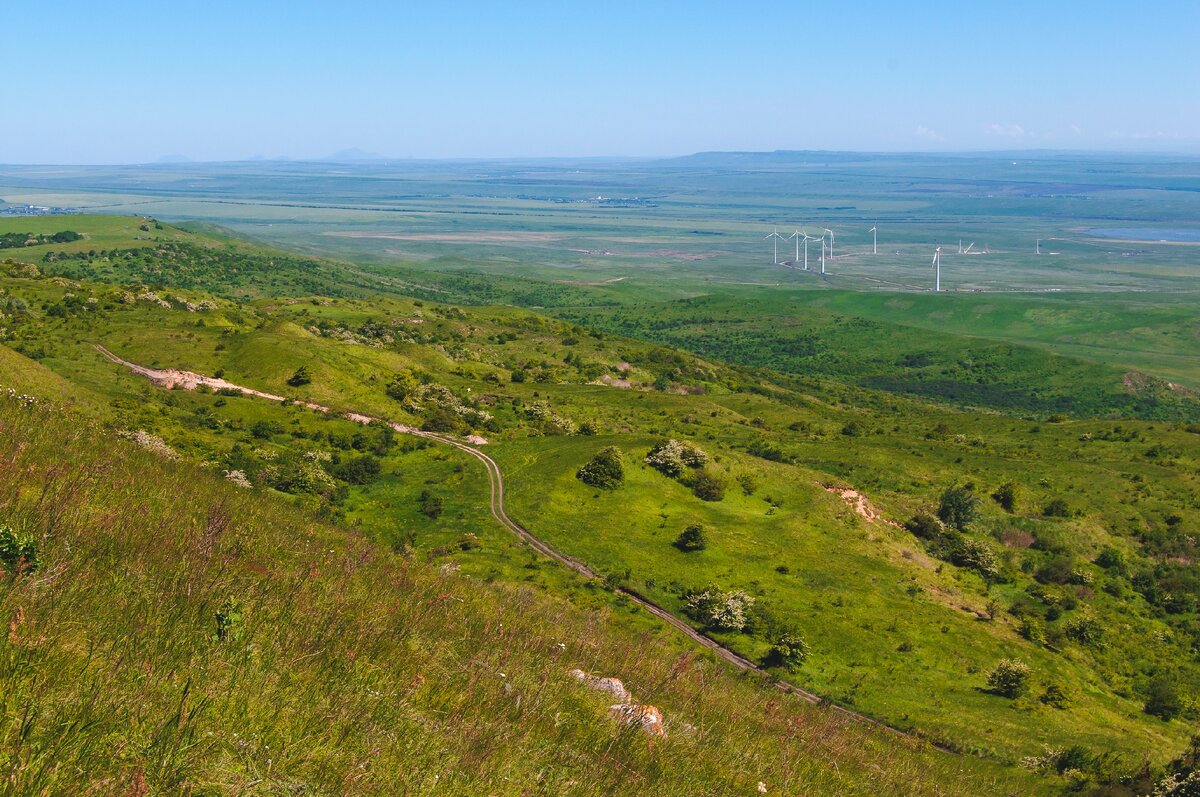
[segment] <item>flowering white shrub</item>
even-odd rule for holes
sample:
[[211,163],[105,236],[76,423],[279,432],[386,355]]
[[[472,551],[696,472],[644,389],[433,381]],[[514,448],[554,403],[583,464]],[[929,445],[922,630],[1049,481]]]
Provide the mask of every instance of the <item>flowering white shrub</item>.
[[709,461],[708,455],[702,450],[695,446],[674,439],[670,439],[652,449],[645,458],[644,462],[664,474],[673,478],[677,478],[684,473],[685,468],[701,468]]
[[747,612],[756,599],[739,590],[723,591],[715,587],[709,587],[704,592],[690,594],[686,600],[687,614],[713,630],[732,631],[740,631],[745,628],[747,621]]
[[170,460],[178,460],[180,455],[162,439],[144,430],[118,432],[120,436],[131,441],[146,450]]
[[224,476],[227,480],[240,487],[245,488],[249,488],[252,486],[246,474],[240,470],[232,470],[225,472]]

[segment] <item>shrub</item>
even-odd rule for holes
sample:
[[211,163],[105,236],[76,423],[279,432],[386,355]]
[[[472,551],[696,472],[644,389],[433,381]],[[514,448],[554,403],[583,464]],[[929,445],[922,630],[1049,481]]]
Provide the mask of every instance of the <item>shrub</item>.
[[14,573],[31,572],[37,569],[39,565],[37,541],[31,536],[18,533],[9,526],[0,526],[0,561],[6,570]]
[[1044,584],[1048,583],[1061,584],[1069,583],[1073,577],[1075,570],[1075,561],[1073,557],[1066,555],[1057,555],[1036,569],[1034,575],[1035,579]]
[[943,492],[937,514],[942,521],[948,525],[961,531],[965,531],[978,518],[978,498],[970,489],[964,486],[952,486]]
[[369,484],[378,478],[382,469],[381,461],[376,457],[369,454],[346,459],[332,467],[332,475],[351,484],[360,485]]
[[1103,635],[1103,625],[1094,615],[1084,613],[1070,618],[1063,624],[1063,632],[1069,638],[1081,644],[1101,646]]
[[674,439],[670,439],[654,447],[645,457],[644,462],[669,477],[676,478],[682,475],[686,468],[699,468],[708,463],[708,455],[697,447]]
[[781,666],[789,672],[795,672],[809,656],[810,648],[803,638],[795,633],[786,633],[777,638],[764,658],[763,663],[769,666]]
[[934,540],[941,536],[943,529],[941,522],[936,518],[928,514],[921,513],[916,515],[905,523],[905,528],[917,537],[928,540]]
[[284,432],[284,427],[278,421],[267,420],[263,419],[255,422],[250,428],[251,435],[256,438],[265,440],[269,439],[275,434],[279,434]]
[[306,366],[301,365],[288,380],[287,384],[294,387],[300,387],[311,383],[312,377],[310,369]]
[[418,499],[419,508],[421,512],[431,519],[437,519],[444,512],[443,500],[428,490],[423,490]]
[[960,536],[950,553],[950,559],[956,565],[974,570],[987,579],[995,579],[999,574],[999,561],[993,549],[987,543]]
[[714,502],[724,500],[726,484],[724,479],[708,470],[701,470],[695,476],[692,483],[692,489],[695,496],[705,501]]
[[743,473],[737,476],[737,481],[745,496],[750,496],[754,494],[760,485],[757,478],[754,474],[748,473]]
[[403,369],[394,374],[384,390],[388,396],[398,401],[404,401],[417,390],[421,383],[416,373],[409,369]]
[[702,592],[689,594],[686,598],[685,607],[688,615],[710,629],[721,631],[741,631],[746,627],[748,610],[754,603],[754,598],[741,591],[723,591],[713,585]]
[[462,422],[457,414],[450,409],[438,407],[429,415],[421,426],[421,430],[442,433],[456,433],[462,429]]
[[624,475],[621,452],[616,446],[609,446],[599,450],[588,462],[578,469],[576,477],[585,484],[598,488],[611,490],[617,488],[623,483]]
[[1177,681],[1172,677],[1165,675],[1160,675],[1152,679],[1148,686],[1144,709],[1145,713],[1158,717],[1165,721],[1169,721],[1180,714],[1182,710],[1182,702]]
[[1046,638],[1044,623],[1039,618],[1032,616],[1027,616],[1022,619],[1018,630],[1021,636],[1032,643],[1040,645],[1045,644]]
[[1038,698],[1041,703],[1061,710],[1067,708],[1069,702],[1065,692],[1057,683],[1050,683],[1046,687],[1042,694]]
[[1027,691],[1031,674],[1029,666],[1019,659],[1005,659],[1000,661],[989,675],[987,681],[988,690],[996,694],[1011,698],[1019,697]]
[[1095,560],[1095,564],[1107,570],[1112,570],[1119,574],[1125,574],[1128,570],[1126,560],[1123,553],[1117,548],[1111,546],[1107,546],[1100,551]]
[[234,598],[228,598],[214,614],[217,639],[221,641],[234,641],[241,637],[243,625],[244,613],[239,601]]
[[705,549],[707,541],[702,525],[694,523],[686,527],[674,542],[675,547],[682,551],[687,552],[697,551]]
[[1052,517],[1065,518],[1070,516],[1071,512],[1066,500],[1059,498],[1055,498],[1048,502],[1042,509],[1042,515],[1046,517]]
[[850,437],[860,437],[863,433],[863,426],[856,420],[852,420],[843,426],[841,430],[842,435]]
[[1014,482],[1010,481],[1001,485],[991,496],[995,502],[1008,512],[1015,512],[1018,496],[1018,487]]

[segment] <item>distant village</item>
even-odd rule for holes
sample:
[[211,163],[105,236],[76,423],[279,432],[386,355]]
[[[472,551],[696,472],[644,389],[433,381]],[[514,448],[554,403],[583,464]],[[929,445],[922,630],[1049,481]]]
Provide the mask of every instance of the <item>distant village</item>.
[[17,216],[21,217],[55,215],[67,215],[76,214],[81,211],[73,208],[40,206],[27,204],[8,204],[0,200],[0,217]]

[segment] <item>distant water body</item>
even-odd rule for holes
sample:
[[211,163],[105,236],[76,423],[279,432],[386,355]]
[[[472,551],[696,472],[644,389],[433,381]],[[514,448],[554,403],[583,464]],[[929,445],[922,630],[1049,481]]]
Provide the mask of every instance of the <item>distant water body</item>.
[[1089,230],[1089,234],[1100,237],[1151,242],[1165,241],[1172,242],[1190,242],[1200,243],[1200,230],[1171,228],[1098,228]]

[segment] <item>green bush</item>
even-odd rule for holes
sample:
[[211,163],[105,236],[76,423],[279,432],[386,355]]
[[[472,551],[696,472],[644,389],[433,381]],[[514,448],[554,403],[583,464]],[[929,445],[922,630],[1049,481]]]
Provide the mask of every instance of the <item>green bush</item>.
[[1019,697],[1027,691],[1031,675],[1031,670],[1028,665],[1019,659],[1005,659],[1000,661],[989,675],[987,681],[988,690],[996,694],[1011,698]]
[[1065,500],[1061,498],[1055,498],[1048,502],[1042,509],[1042,515],[1046,517],[1052,517],[1065,518],[1071,516],[1071,511],[1069,506]]
[[764,658],[763,663],[768,666],[781,666],[789,672],[795,672],[809,656],[810,648],[803,638],[795,633],[786,633],[777,638]]
[[932,515],[922,513],[916,515],[905,523],[905,528],[917,537],[927,540],[935,540],[941,536],[943,531],[942,523]]
[[288,380],[287,384],[294,387],[299,387],[312,383],[312,375],[310,369],[306,366],[301,365]]
[[704,501],[714,502],[724,500],[726,484],[723,478],[704,468],[696,474],[692,482],[692,490],[694,495]]
[[599,450],[588,462],[578,469],[576,477],[584,483],[597,488],[611,490],[615,489],[623,483],[624,473],[621,450],[614,446],[609,446]]
[[1069,701],[1065,692],[1057,683],[1050,683],[1046,687],[1038,699],[1043,704],[1062,710],[1067,708]]
[[1088,613],[1082,613],[1067,620],[1063,625],[1063,633],[1070,639],[1083,645],[1101,646],[1103,639],[1103,625],[1095,616]]
[[1001,485],[991,496],[995,502],[1008,512],[1015,512],[1018,499],[1018,487],[1014,482],[1010,481]]
[[375,481],[381,473],[382,463],[377,457],[369,454],[345,459],[331,467],[331,472],[334,477],[354,485],[364,485]]
[[1167,675],[1159,675],[1152,679],[1148,686],[1143,710],[1148,714],[1158,717],[1165,721],[1169,721],[1179,715],[1183,709],[1182,700],[1177,680]]
[[444,510],[443,500],[428,490],[423,490],[418,499],[419,508],[421,512],[431,519],[436,519],[441,516]]
[[682,551],[687,552],[697,551],[705,549],[707,542],[703,527],[699,524],[695,523],[686,527],[677,538],[674,543],[675,547]]
[[961,531],[966,531],[978,516],[978,506],[979,500],[972,490],[964,486],[952,486],[943,492],[937,514],[940,519],[946,524]]
[[8,526],[0,526],[0,561],[6,570],[13,573],[31,572],[37,569],[39,565],[37,541],[30,535],[20,534]]
[[240,602],[234,598],[228,598],[214,614],[214,618],[216,626],[216,638],[221,641],[234,641],[240,638],[243,627],[244,613]]

